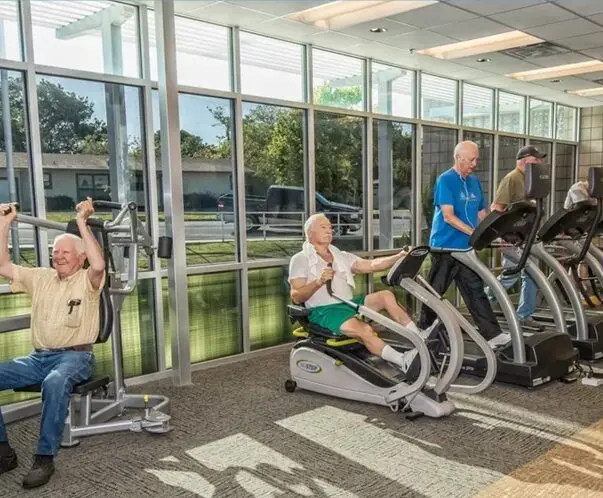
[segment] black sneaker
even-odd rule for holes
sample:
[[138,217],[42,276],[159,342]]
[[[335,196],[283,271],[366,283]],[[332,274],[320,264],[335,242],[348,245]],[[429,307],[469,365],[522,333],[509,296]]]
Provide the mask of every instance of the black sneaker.
[[7,444],[3,450],[4,450],[0,455],[0,474],[8,472],[14,469],[18,466],[18,461],[16,452],[9,446]]
[[31,469],[24,479],[23,483],[23,487],[27,489],[37,488],[46,484],[50,479],[55,470],[52,456],[42,455],[35,455],[33,465]]
[[527,319],[520,319],[520,324],[522,328],[533,329],[537,331],[543,331],[545,328],[542,324],[530,318],[525,318]]

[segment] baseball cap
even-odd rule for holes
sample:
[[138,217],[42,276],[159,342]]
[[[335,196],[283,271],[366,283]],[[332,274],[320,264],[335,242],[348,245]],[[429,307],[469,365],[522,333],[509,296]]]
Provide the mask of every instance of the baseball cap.
[[538,158],[544,159],[547,155],[546,153],[541,153],[534,145],[528,145],[521,148],[517,153],[516,160],[519,160],[531,156]]

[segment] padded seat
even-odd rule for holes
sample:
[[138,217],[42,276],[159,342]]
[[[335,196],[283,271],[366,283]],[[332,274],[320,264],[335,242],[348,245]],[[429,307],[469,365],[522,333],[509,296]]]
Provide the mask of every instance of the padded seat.
[[[92,391],[105,386],[110,382],[110,376],[102,376],[94,376],[91,378],[74,386],[72,394],[85,395]],[[35,384],[13,390],[16,392],[41,392],[41,384]]]

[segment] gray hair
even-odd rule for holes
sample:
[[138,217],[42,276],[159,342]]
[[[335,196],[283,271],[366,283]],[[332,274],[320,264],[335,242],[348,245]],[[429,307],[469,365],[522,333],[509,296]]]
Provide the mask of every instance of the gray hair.
[[475,142],[471,141],[464,141],[457,144],[454,149],[454,158],[456,159],[457,155],[460,155],[461,151],[468,146],[471,146],[477,148],[475,149],[479,149],[479,147]]
[[308,217],[308,218],[304,224],[304,231],[306,239],[307,240],[309,241],[309,236],[311,227],[314,222],[315,221],[320,218],[326,218],[326,216],[322,213],[316,213]]
[[83,240],[78,236],[74,234],[68,233],[64,233],[55,237],[53,244],[53,249],[59,241],[63,238],[68,238],[74,241],[74,245],[77,255],[84,253],[85,251]]

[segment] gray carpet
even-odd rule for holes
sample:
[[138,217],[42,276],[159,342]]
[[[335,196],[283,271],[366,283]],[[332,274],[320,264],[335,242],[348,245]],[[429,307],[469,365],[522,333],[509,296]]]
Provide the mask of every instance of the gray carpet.
[[[9,425],[9,436],[20,457],[20,468],[0,477],[0,497],[32,496],[125,497],[155,496],[254,497],[264,496],[371,497],[472,496],[543,455],[580,430],[598,422],[603,416],[603,389],[573,384],[555,383],[534,391],[498,384],[479,396],[452,396],[459,410],[447,419],[434,420],[426,418],[410,421],[382,407],[340,400],[306,392],[285,393],[282,382],[288,377],[288,351],[280,350],[256,358],[195,373],[193,386],[175,389],[168,381],[157,382],[131,391],[163,393],[171,397],[174,431],[166,435],[123,433],[86,438],[78,448],[62,450],[56,462],[57,472],[47,487],[25,492],[20,483],[29,467],[38,432],[38,418]],[[586,441],[576,450],[583,459],[603,458],[603,437]],[[548,472],[546,481],[564,483],[562,465],[558,472]],[[523,472],[527,484],[531,474]],[[533,479],[542,484],[542,476]]]

